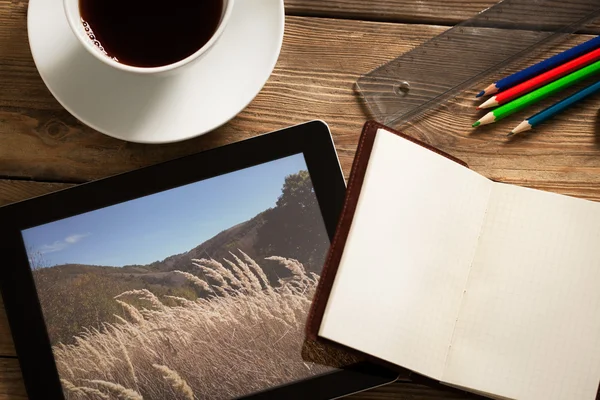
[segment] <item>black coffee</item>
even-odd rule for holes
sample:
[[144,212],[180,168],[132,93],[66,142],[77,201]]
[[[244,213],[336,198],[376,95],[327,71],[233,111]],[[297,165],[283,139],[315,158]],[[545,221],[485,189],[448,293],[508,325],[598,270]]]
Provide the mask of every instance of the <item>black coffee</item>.
[[167,65],[181,60],[194,53],[207,43],[218,27],[223,11],[223,0],[79,0],[81,17],[91,29],[91,37],[110,57],[114,57],[122,64],[140,67],[155,67]]

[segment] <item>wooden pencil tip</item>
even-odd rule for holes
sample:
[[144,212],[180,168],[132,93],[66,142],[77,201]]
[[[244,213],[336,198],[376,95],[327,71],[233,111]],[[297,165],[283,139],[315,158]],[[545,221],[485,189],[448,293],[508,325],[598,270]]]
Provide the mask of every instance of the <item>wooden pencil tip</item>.
[[497,106],[498,104],[498,102],[496,100],[496,96],[493,96],[481,104],[479,105],[479,109],[485,109]]
[[494,94],[498,92],[498,88],[497,88],[495,83],[492,84],[485,88],[483,92],[486,94],[484,95],[490,95]]
[[481,108],[482,107],[478,106],[477,105],[476,110],[481,110]]
[[477,94],[476,97],[477,98],[479,98],[485,95],[485,90],[483,90]]
[[508,133],[507,136],[508,137],[512,136],[517,132],[512,131]]
[[515,134],[530,130],[531,128],[532,130],[532,125],[530,124],[528,120],[526,120],[522,122],[516,127],[512,130],[513,134]]
[[478,121],[474,123],[473,122],[472,127],[478,127],[478,126],[482,124],[480,123],[482,122]]

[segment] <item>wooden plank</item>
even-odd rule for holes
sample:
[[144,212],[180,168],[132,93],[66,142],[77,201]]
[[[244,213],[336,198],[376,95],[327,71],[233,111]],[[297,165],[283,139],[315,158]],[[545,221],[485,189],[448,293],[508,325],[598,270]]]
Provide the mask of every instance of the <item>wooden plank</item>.
[[0,400],[27,400],[27,397],[18,361],[16,358],[0,358]]
[[470,1],[456,0],[445,1],[439,0],[416,1],[412,0],[380,0],[376,1],[352,0],[332,0],[319,2],[312,0],[286,0],[286,13],[296,15],[328,17],[340,17],[365,20],[399,22],[414,22],[434,24],[452,25],[473,17],[479,12],[497,3],[493,0],[474,0]]
[[0,357],[11,356],[16,356],[16,352],[14,346],[9,325],[7,318],[6,313],[2,299],[0,297]]
[[472,400],[479,399],[483,400],[484,398],[476,395],[452,389],[446,386],[439,384],[431,383],[427,384],[415,383],[410,381],[402,380],[389,385],[374,389],[348,397],[349,399],[356,400],[447,400],[465,400],[470,399]]
[[[356,19],[373,21],[411,23],[447,25],[454,25],[476,16],[480,12],[495,5],[498,1],[490,0],[474,0],[470,1],[458,0],[443,1],[439,0],[416,1],[412,0],[389,0],[373,1],[351,0],[334,0],[322,2],[316,2],[312,0],[286,0],[286,13],[290,15],[323,17]],[[595,21],[585,27],[585,31],[598,33],[600,29],[600,21]]]
[[21,201],[26,199],[43,195],[52,192],[64,189],[73,186],[70,184],[27,181],[4,180],[0,179],[0,206],[6,205],[14,202]]
[[[473,17],[478,13],[496,4],[496,0],[451,0],[447,1],[441,0],[426,0],[422,1],[408,0],[383,0],[379,1],[349,0],[331,0],[327,1],[301,0],[286,0],[286,13],[289,15],[356,19],[374,21],[446,25],[450,26],[457,24]],[[584,28],[585,32],[599,34],[600,30],[600,21],[596,20]],[[539,15],[531,17],[539,24]]]
[[[496,4],[496,0],[422,0],[418,1],[412,0],[330,0],[326,1],[304,0],[285,0],[286,14],[298,16],[313,16],[335,18],[344,18],[374,21],[412,23],[447,25],[454,25],[475,16],[479,12]],[[0,0],[0,13],[9,14],[3,10],[9,10],[13,13],[23,15],[26,11],[28,2],[24,0]],[[600,27],[600,21],[596,21],[589,29],[597,31]]]

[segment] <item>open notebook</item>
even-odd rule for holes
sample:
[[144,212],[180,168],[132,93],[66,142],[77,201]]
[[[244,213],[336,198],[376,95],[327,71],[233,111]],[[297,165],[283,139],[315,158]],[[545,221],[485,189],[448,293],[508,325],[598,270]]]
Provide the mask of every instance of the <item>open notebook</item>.
[[314,304],[308,327],[309,336],[319,336],[452,385],[492,397],[530,400],[595,399],[600,379],[600,203],[491,181],[447,156],[377,124],[368,123],[364,130],[350,180],[345,207]]

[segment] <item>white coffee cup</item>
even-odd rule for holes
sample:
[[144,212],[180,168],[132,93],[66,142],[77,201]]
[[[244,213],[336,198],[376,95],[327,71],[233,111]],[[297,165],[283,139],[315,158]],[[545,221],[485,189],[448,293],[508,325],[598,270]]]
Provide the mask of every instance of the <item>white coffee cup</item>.
[[102,62],[110,66],[124,71],[142,74],[163,74],[189,64],[195,61],[208,52],[213,45],[218,41],[223,32],[232,13],[234,0],[223,0],[223,9],[220,22],[215,32],[209,40],[199,49],[189,56],[175,63],[157,67],[139,67],[127,65],[119,62],[107,55],[100,43],[91,39],[89,27],[85,26],[80,13],[79,0],[63,0],[64,9],[69,24],[75,35],[84,47],[95,57]]

